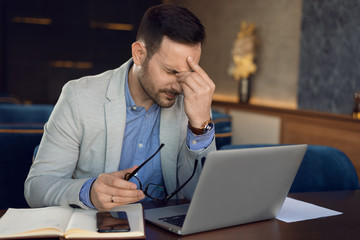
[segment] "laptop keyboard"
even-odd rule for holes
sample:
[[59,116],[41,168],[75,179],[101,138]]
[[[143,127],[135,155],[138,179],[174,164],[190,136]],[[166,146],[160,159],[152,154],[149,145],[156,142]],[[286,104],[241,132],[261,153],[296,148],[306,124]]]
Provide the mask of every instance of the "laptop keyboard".
[[159,220],[161,220],[167,223],[180,227],[182,227],[183,224],[185,219],[186,214],[182,214],[184,215],[178,215],[169,217],[159,218]]

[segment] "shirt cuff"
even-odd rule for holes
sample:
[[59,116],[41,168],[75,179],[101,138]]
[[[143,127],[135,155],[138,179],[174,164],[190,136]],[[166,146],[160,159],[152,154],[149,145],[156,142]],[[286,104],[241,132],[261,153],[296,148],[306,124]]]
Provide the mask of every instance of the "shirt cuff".
[[90,191],[92,184],[96,179],[95,177],[87,180],[82,187],[79,194],[80,201],[88,207],[91,208],[95,209],[95,205],[94,207],[92,203],[91,204],[90,195]]
[[189,127],[187,129],[187,136],[186,143],[190,150],[195,151],[207,148],[211,143],[213,140],[215,135],[215,131],[214,127],[208,132],[206,134],[198,135],[193,134]]

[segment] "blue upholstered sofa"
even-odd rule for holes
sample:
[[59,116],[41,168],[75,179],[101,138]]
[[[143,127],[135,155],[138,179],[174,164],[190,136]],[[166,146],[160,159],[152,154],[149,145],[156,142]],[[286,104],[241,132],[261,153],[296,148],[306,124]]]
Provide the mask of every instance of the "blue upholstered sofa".
[[215,130],[216,146],[219,150],[222,146],[231,144],[232,136],[232,119],[230,115],[216,111],[212,111],[212,118],[215,125]]
[[40,142],[43,132],[43,127],[52,112],[53,106],[51,105],[40,105],[4,104],[0,104],[0,184],[0,188],[1,192],[0,197],[0,208],[2,209],[12,207],[26,207],[28,206],[24,198],[24,183],[30,167],[32,163],[32,157],[34,149]]
[[33,104],[29,105],[17,104],[0,104],[0,124],[7,124],[11,125],[16,124],[44,124],[48,119],[53,109],[53,105],[43,104]]

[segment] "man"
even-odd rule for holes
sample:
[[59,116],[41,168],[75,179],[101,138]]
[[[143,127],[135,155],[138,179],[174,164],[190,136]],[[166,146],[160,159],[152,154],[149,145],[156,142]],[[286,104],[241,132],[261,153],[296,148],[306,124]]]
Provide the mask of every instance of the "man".
[[[190,177],[194,168],[195,159],[200,159],[215,149],[214,130],[210,117],[212,97],[215,87],[213,82],[198,64],[205,35],[204,29],[198,18],[185,8],[173,5],[160,5],[149,9],[145,14],[139,28],[136,42],[132,44],[132,58],[118,69],[108,71],[96,76],[92,76],[69,82],[65,85],[53,112],[44,128],[44,134],[34,163],[25,182],[25,196],[30,206],[35,207],[58,205],[67,205],[106,210],[121,205],[139,201],[145,197],[144,193],[135,182],[125,181],[125,175],[130,173],[156,151],[161,143],[165,144],[161,152],[139,170],[136,176],[144,187],[150,183],[164,186],[169,194]],[[181,192],[187,198],[191,198],[201,169],[201,164],[198,164],[195,175]]]

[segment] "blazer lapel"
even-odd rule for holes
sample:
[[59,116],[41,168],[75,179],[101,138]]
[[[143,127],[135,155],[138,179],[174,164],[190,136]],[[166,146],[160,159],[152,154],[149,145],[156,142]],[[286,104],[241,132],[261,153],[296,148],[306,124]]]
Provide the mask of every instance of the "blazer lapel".
[[131,58],[128,62],[124,63],[121,67],[114,71],[114,73],[109,81],[106,98],[110,101],[104,104],[105,112],[106,136],[106,153],[105,172],[117,171],[120,161],[123,139],[124,134],[125,130],[126,120],[126,111],[125,88],[125,84],[127,69],[131,61]]
[[124,108],[125,100],[118,100],[111,102],[105,103],[106,132],[106,153],[105,172],[112,172],[118,170],[121,154],[124,133],[125,129],[126,117],[126,109]]

